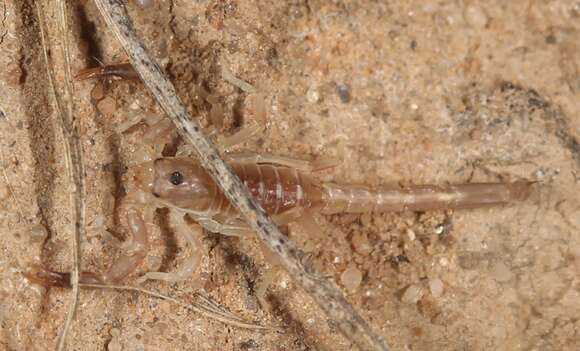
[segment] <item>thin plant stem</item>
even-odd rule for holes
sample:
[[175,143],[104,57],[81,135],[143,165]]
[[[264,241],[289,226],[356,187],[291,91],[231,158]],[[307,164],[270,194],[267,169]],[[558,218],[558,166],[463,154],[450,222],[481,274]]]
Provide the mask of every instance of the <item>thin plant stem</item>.
[[233,172],[230,166],[223,161],[215,145],[203,134],[200,126],[189,114],[177,94],[173,85],[166,77],[158,65],[148,53],[141,39],[136,35],[123,3],[119,0],[94,0],[101,14],[127,53],[132,64],[142,80],[159,104],[176,126],[183,138],[193,145],[197,152],[201,164],[221,188],[230,201],[240,212],[250,226],[256,231],[258,236],[280,260],[291,275],[314,299],[330,319],[334,321],[346,338],[363,350],[388,350],[386,343],[380,336],[376,334],[345,298],[335,284],[325,279],[313,269],[300,260],[300,250],[288,238],[283,235],[265,212],[252,197],[246,187]]

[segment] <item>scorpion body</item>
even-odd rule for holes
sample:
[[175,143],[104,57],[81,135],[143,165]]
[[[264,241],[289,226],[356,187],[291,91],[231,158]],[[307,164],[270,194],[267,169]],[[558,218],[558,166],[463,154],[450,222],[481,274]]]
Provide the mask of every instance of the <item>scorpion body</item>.
[[[348,185],[322,181],[307,172],[287,165],[290,159],[269,157],[276,162],[265,163],[242,161],[231,161],[232,168],[258,202],[281,226],[293,220],[304,211],[317,210],[324,214],[349,213],[364,213],[394,211],[419,211],[449,209],[465,209],[507,204],[527,197],[532,182],[522,181],[507,183],[473,183],[450,185],[416,185],[404,186],[394,185],[375,188],[357,185]],[[188,214],[205,229],[227,235],[244,235],[251,231],[239,216],[237,211],[203,167],[194,158],[159,158],[154,161],[142,164],[134,169],[133,178],[140,191],[128,197],[120,209],[121,218],[130,233],[129,243],[107,272],[100,274],[89,272],[82,273],[80,282],[109,284],[120,282],[137,269],[149,251],[148,235],[141,207],[150,203],[150,195],[154,198],[157,207],[169,207]],[[69,286],[69,274],[52,272],[35,266],[26,274],[29,280],[40,284],[65,287]],[[145,279],[182,280],[191,275],[193,266],[199,264],[199,257],[193,257],[188,269],[178,274],[157,272],[146,273]],[[199,239],[190,234],[189,241],[195,253],[199,251]],[[293,217],[284,215],[295,212]]]
[[[296,169],[277,165],[234,162],[231,166],[266,212],[272,215],[277,215],[298,207],[307,208],[319,208],[323,214],[380,212],[393,211],[419,211],[443,209],[463,209],[505,204],[525,198],[530,182],[520,181],[509,183],[473,183],[441,186],[435,185],[386,186],[373,189],[369,187],[322,182],[315,178]],[[142,170],[141,176],[145,176],[149,181],[139,180],[153,195],[168,205],[191,213],[199,217],[237,216],[237,212],[219,188],[196,160],[185,158],[161,158]]]

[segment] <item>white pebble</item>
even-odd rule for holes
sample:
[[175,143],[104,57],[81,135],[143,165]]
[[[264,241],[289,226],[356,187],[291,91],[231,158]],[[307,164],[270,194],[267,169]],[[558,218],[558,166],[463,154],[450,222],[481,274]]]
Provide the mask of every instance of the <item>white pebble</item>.
[[408,237],[410,241],[414,241],[416,239],[416,235],[414,231],[410,229],[407,229],[407,233],[406,231]]
[[351,264],[341,275],[341,282],[345,288],[349,291],[353,291],[357,289],[360,285],[362,281],[362,272],[355,266]]
[[320,98],[319,93],[315,86],[311,86],[308,90],[306,94],[307,101],[310,103],[315,103],[320,100],[318,99]]
[[487,16],[481,7],[477,6],[469,6],[465,11],[465,19],[469,25],[477,29],[484,29],[486,26],[488,21]]
[[282,279],[281,281],[280,279],[279,286],[283,289],[287,289],[289,287],[289,283],[287,279]]
[[429,288],[432,296],[436,298],[440,297],[443,293],[443,282],[439,279],[435,278],[437,279],[431,279],[429,282]]
[[139,104],[139,102],[140,101],[137,100],[133,101],[129,107],[130,109],[135,110],[140,110],[141,108]]
[[408,304],[415,304],[422,298],[424,294],[424,290],[422,287],[415,285],[410,285],[405,291],[402,296],[401,299],[402,302]]

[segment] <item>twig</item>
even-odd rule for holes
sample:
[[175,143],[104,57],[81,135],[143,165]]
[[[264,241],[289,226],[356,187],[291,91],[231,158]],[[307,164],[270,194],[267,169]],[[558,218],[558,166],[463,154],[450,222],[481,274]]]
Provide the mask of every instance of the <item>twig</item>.
[[192,144],[196,150],[202,165],[219,185],[233,205],[237,208],[251,227],[257,232],[258,236],[275,254],[279,255],[282,263],[295,280],[310,294],[331,320],[335,321],[344,335],[362,350],[388,350],[386,344],[357,313],[334,284],[322,278],[310,267],[304,267],[298,256],[299,251],[293,243],[281,233],[264,211],[251,196],[248,190],[225,162],[221,159],[217,149],[208,138],[204,136],[198,123],[191,118],[177,94],[174,87],[162,72],[158,65],[147,52],[144,45],[135,32],[121,0],[94,0],[106,22],[126,51],[134,68],[159,104],[174,123],[183,138]]
[[41,36],[45,63],[50,86],[55,98],[62,131],[64,136],[65,160],[67,172],[72,188],[70,192],[70,203],[73,209],[74,227],[72,246],[73,265],[71,275],[72,295],[67,316],[59,337],[57,351],[65,350],[67,337],[75,316],[79,300],[80,243],[80,238],[84,236],[85,226],[85,188],[83,151],[80,136],[80,121],[74,117],[74,90],[72,79],[68,34],[69,34],[65,0],[56,0],[59,29],[59,33],[63,47],[64,68],[65,76],[64,92],[66,103],[66,107],[56,90],[54,74],[49,61],[45,28],[45,17],[40,4],[36,1],[38,14],[40,20]]
[[6,29],[7,12],[7,8],[6,1],[4,0],[2,6],[2,18],[0,21],[1,26],[2,24],[2,29],[4,29],[4,31],[1,35],[0,33],[0,44],[3,44],[5,38],[8,33],[8,29]]
[[112,285],[90,284],[80,283],[79,286],[83,288],[88,288],[109,289],[116,290],[133,291],[172,302],[178,305],[212,319],[222,322],[222,323],[245,329],[262,330],[268,331],[269,330],[278,330],[275,328],[267,327],[247,322],[232,313],[221,308],[221,305],[217,310],[215,302],[201,295],[196,295],[202,298],[206,305],[196,303],[188,304],[172,297],[138,287],[125,285]]

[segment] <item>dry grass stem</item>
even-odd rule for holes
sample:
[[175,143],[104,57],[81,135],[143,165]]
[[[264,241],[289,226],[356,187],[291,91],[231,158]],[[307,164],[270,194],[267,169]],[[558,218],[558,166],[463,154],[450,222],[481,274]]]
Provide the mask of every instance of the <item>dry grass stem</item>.
[[202,165],[219,185],[233,205],[238,209],[247,222],[257,233],[259,238],[274,252],[294,279],[310,294],[331,320],[335,322],[345,336],[362,350],[388,350],[386,343],[370,327],[348,302],[335,284],[323,278],[310,267],[305,267],[299,258],[299,249],[282,234],[269,217],[251,196],[247,189],[220,156],[217,148],[202,132],[199,124],[192,119],[178,96],[174,87],[148,53],[141,40],[136,34],[122,2],[118,0],[94,0],[106,22],[126,51],[132,64],[149,90],[186,140],[193,145],[197,152]]
[[172,297],[138,287],[123,285],[112,285],[88,284],[80,283],[79,286],[83,288],[111,289],[113,290],[132,291],[144,294],[153,297],[169,301],[187,309],[211,319],[236,327],[247,329],[260,330],[277,330],[276,328],[268,327],[248,322],[233,314],[206,297],[198,294],[194,295],[202,301],[202,303],[195,303],[188,304]]
[[64,59],[64,67],[65,77],[63,89],[64,101],[60,95],[60,92],[55,85],[56,80],[48,54],[49,46],[47,39],[46,21],[45,13],[38,1],[36,5],[40,24],[43,52],[49,83],[54,95],[58,115],[64,139],[65,161],[67,172],[72,188],[70,192],[70,203],[73,211],[74,227],[72,245],[73,266],[71,272],[71,278],[72,294],[68,312],[59,337],[57,351],[65,350],[67,336],[74,320],[79,300],[80,250],[80,239],[84,236],[85,228],[85,209],[86,205],[83,151],[80,136],[80,120],[74,117],[74,89],[70,63],[69,32],[67,17],[67,7],[64,0],[56,0],[55,5],[57,13],[58,33],[62,47],[62,55]]

